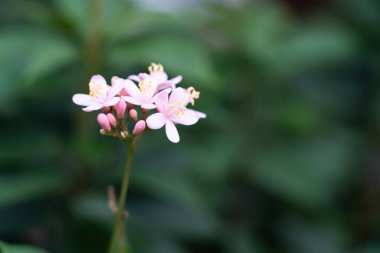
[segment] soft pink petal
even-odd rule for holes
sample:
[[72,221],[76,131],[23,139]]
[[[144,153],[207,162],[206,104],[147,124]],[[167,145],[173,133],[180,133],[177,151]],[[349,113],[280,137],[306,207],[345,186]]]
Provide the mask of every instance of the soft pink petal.
[[113,77],[112,80],[112,86],[108,92],[108,94],[107,96],[109,99],[117,95],[124,87],[125,80],[121,78],[117,77]]
[[165,126],[165,128],[166,134],[169,140],[174,143],[178,143],[180,139],[177,128],[176,127],[172,121],[168,120],[167,119]]
[[165,125],[166,119],[165,115],[161,113],[154,113],[147,118],[146,122],[148,127],[152,129],[159,129],[163,127]]
[[107,106],[112,106],[116,104],[120,101],[120,97],[114,97],[110,99],[109,99],[106,101],[105,101],[104,105]]
[[100,103],[98,102],[93,104],[92,104],[87,107],[83,108],[82,110],[86,112],[88,112],[98,110],[102,108],[104,106]]
[[133,81],[139,82],[140,80],[139,76],[137,75],[131,75],[127,77],[129,78],[128,79],[132,80]]
[[88,106],[96,102],[96,98],[95,100],[93,97],[86,94],[76,94],[72,97],[72,101],[76,104],[82,106]]
[[172,92],[169,99],[169,104],[176,104],[177,102],[181,102],[182,104],[182,106],[186,106],[190,101],[190,97],[189,94],[186,89],[178,87],[179,88],[175,88]]
[[172,86],[172,85],[170,81],[166,81],[161,83],[157,86],[157,91],[161,91],[165,89],[173,87]]
[[142,103],[141,108],[150,110],[151,109],[155,109],[156,107],[156,105],[152,104],[143,104]]
[[193,112],[198,116],[196,117],[202,118],[206,118],[207,116],[205,113],[190,109],[186,109],[189,111]]
[[136,105],[141,105],[142,103],[140,100],[133,97],[126,96],[122,96],[122,97],[126,102]]
[[184,114],[179,116],[174,115],[174,116],[171,118],[173,122],[184,125],[192,125],[198,122],[199,118],[197,114],[194,111],[186,110]]
[[139,89],[138,88],[135,83],[134,83],[130,80],[126,79],[128,80],[125,80],[125,82],[124,87],[128,94],[132,97],[138,97],[140,93]]
[[182,76],[179,75],[175,77],[169,80],[169,81],[171,84],[173,88],[175,88],[175,84],[176,85],[182,81]]
[[100,75],[96,75],[92,76],[92,77],[90,82],[93,82],[100,85],[104,87],[104,86],[108,86],[105,79]]
[[168,107],[168,93],[163,91],[159,93],[153,98],[153,99],[157,107],[157,110],[160,112],[166,112]]

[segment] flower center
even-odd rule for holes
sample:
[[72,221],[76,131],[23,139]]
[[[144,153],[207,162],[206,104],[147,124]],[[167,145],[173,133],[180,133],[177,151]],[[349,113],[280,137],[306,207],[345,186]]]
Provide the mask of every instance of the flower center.
[[169,104],[169,109],[170,109],[168,113],[170,115],[176,114],[174,115],[179,116],[180,116],[184,114],[186,111],[186,107],[182,106],[184,102],[180,101],[175,102],[177,103]]
[[156,87],[154,87],[153,82],[152,80],[148,79],[144,79],[139,82],[138,86],[141,94],[145,96],[153,96]]
[[95,81],[90,81],[89,86],[89,95],[93,97],[97,97],[98,96],[106,93],[106,88],[103,86],[99,84],[94,82]]

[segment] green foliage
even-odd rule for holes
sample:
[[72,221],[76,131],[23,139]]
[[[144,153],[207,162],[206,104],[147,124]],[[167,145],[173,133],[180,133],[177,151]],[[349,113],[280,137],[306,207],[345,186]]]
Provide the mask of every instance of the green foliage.
[[10,245],[0,241],[0,251],[3,253],[46,253],[46,251],[43,251],[43,250],[28,246],[12,245]]
[[[92,74],[103,74],[109,81],[113,74],[124,78],[133,73],[144,72],[151,62],[162,63],[170,76],[182,75],[184,86],[194,86],[202,92],[195,109],[206,112],[208,117],[192,127],[178,126],[182,141],[174,146],[166,140],[164,130],[152,131],[146,136],[136,155],[127,202],[129,214],[126,224],[128,239],[135,253],[277,253],[374,253],[380,250],[379,184],[380,78],[380,25],[378,1],[312,1],[315,5],[303,4],[299,1],[196,1],[191,8],[170,12],[149,11],[142,7],[145,1],[103,0],[86,1],[68,0],[5,0],[0,9],[0,239],[11,244],[0,243],[1,252],[10,253],[42,252],[22,245],[41,245],[51,252],[104,253],[108,245],[114,217],[107,205],[107,186],[112,185],[119,189],[126,152],[125,147],[118,142],[99,135],[95,113],[85,113],[71,101],[72,94],[87,91],[87,82]],[[176,8],[164,2],[168,8]]]

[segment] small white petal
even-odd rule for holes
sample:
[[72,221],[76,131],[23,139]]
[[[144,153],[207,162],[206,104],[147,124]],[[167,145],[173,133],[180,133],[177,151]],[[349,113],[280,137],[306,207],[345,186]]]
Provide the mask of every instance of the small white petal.
[[172,87],[176,87],[174,86],[182,81],[182,76],[178,75],[180,76],[177,76],[169,80],[170,84],[171,82]]
[[159,129],[163,127],[165,125],[166,119],[165,115],[161,113],[154,113],[148,117],[146,121],[147,125],[150,129]]
[[107,106],[112,106],[116,104],[120,101],[120,97],[114,97],[110,99],[109,99],[106,101],[105,101],[104,105]]
[[139,89],[138,88],[135,83],[134,83],[130,80],[126,79],[124,85],[125,89],[130,96],[134,97],[138,97],[140,93]]
[[142,103],[141,101],[133,97],[127,96],[122,96],[122,97],[126,102],[136,105],[141,105]]
[[180,140],[180,139],[177,128],[176,127],[172,121],[168,120],[167,119],[165,126],[165,128],[166,134],[169,140],[174,143],[178,143]]
[[83,106],[88,106],[96,102],[96,99],[86,94],[75,94],[72,98],[72,100],[75,104]]
[[139,76],[135,75],[132,75],[128,76],[128,79],[138,82],[140,81],[140,80]]
[[156,105],[152,104],[143,104],[142,103],[141,108],[149,110],[157,108],[156,107]]
[[190,109],[186,109],[189,111],[193,112],[198,116],[196,117],[202,118],[206,118],[207,116],[205,113]]
[[172,118],[173,122],[184,125],[192,125],[198,122],[199,118],[195,112],[187,109],[183,115],[177,116],[173,116]]
[[91,105],[89,105],[89,106],[82,109],[83,111],[88,112],[98,110],[102,108],[103,106],[103,105],[99,103],[95,103]]
[[164,91],[163,91],[155,95],[153,99],[157,107],[157,110],[160,112],[166,112],[168,107],[168,93]]

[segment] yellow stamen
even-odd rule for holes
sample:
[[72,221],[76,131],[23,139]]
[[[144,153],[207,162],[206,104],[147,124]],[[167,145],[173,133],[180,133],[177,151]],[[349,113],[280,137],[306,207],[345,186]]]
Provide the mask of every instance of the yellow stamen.
[[93,97],[97,97],[97,96],[105,93],[104,87],[103,87],[99,84],[92,82],[90,82],[89,85],[89,95]]
[[150,73],[151,74],[155,72],[164,72],[164,69],[162,65],[161,64],[151,63],[151,64],[148,68],[148,69]]
[[187,90],[189,94],[189,98],[192,105],[194,106],[195,102],[195,99],[198,99],[200,95],[200,92],[195,90],[195,88],[191,86],[191,88],[190,86]]
[[184,103],[181,101],[179,101],[174,104],[169,104],[170,112],[169,110],[169,115],[173,114],[174,113],[178,116],[180,116],[184,114],[186,110],[186,108],[184,107],[179,107]]

